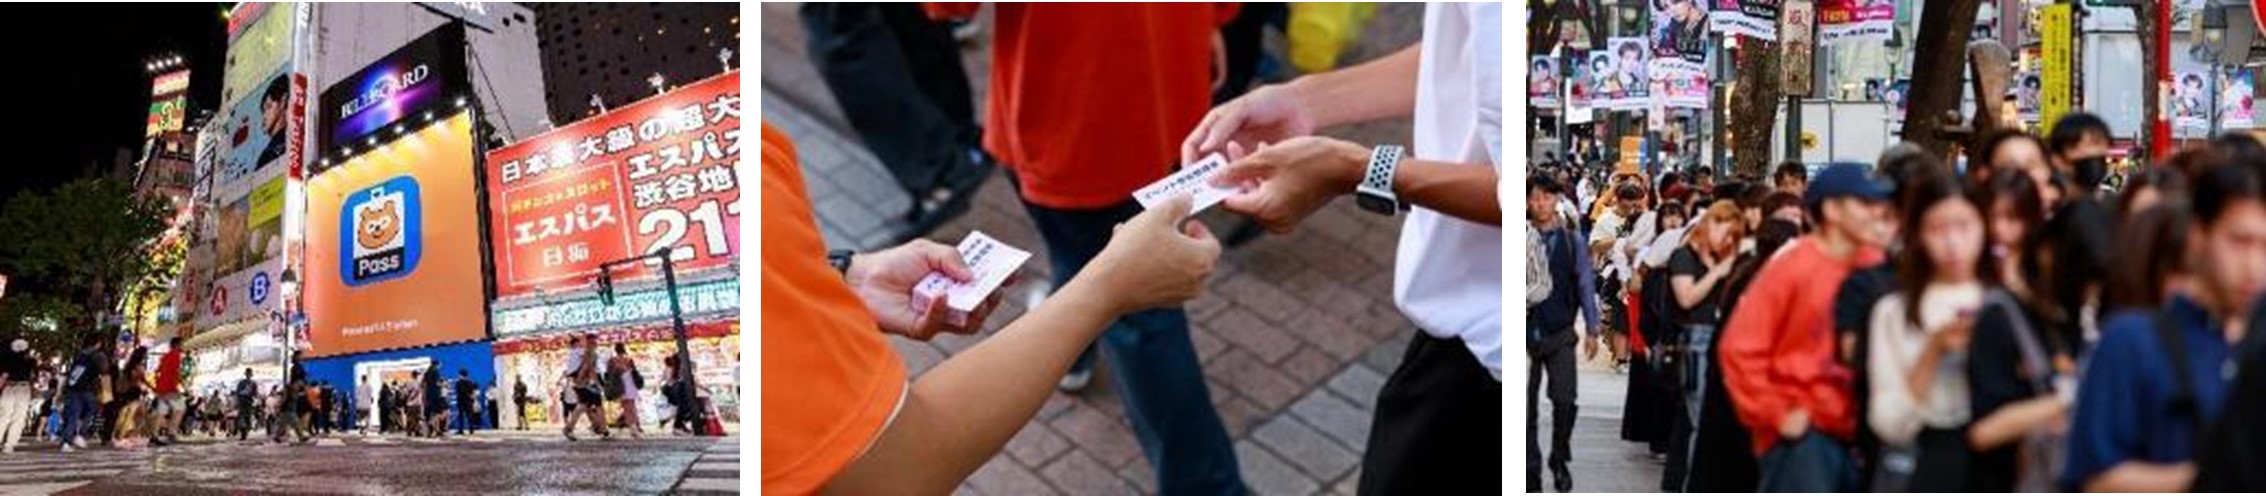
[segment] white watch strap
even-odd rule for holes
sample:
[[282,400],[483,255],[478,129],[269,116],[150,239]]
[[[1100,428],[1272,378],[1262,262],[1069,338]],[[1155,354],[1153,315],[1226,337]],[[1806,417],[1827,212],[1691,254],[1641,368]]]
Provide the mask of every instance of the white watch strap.
[[1380,145],[1374,147],[1362,181],[1357,189],[1357,193],[1381,197],[1398,203],[1392,187],[1403,148],[1397,145]]

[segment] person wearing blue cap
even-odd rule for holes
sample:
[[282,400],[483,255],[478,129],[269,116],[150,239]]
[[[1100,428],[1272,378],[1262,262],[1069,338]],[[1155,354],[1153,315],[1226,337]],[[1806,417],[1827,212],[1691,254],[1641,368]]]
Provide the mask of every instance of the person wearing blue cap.
[[1718,357],[1739,419],[1748,428],[1754,452],[1759,456],[1763,491],[1834,492],[1856,490],[1855,469],[1846,449],[1855,434],[1857,412],[1851,400],[1850,371],[1839,359],[1830,314],[1837,287],[1854,270],[1880,263],[1890,230],[1884,223],[1894,186],[1875,177],[1867,167],[1859,164],[1834,164],[1819,172],[1805,190],[1804,207],[1818,229],[1783,248],[1752,282],[1725,327]]

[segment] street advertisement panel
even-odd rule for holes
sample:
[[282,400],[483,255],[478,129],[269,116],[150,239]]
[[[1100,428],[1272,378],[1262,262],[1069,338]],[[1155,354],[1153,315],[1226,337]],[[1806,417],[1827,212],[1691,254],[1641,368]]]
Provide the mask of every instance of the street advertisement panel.
[[293,3],[262,4],[248,3],[238,6],[231,14],[230,23],[233,35],[227,52],[221,102],[236,102],[248,95],[262,90],[275,68],[284,65],[290,54],[291,16],[297,9]]
[[1906,110],[1910,94],[1910,79],[1898,79],[1883,88],[1881,99],[1887,107],[1887,111],[1892,122],[1900,125],[1906,119]]
[[1569,78],[1563,83],[1568,86],[1566,107],[1571,110],[1584,110],[1595,105],[1595,98],[1602,82],[1597,74],[1610,72],[1610,54],[1602,50],[1592,51],[1569,51],[1568,63],[1572,65]]
[[[201,243],[209,243],[210,262],[198,268],[209,270],[201,279],[211,285],[198,293],[204,304],[194,307],[196,328],[206,329],[262,315],[262,309],[277,308],[282,257],[286,250],[282,218],[284,207],[287,164],[292,161],[293,142],[303,114],[292,109],[295,76],[282,58],[274,58],[263,67],[230,65],[228,74],[261,72],[257,90],[243,93],[214,124],[222,129],[213,167],[210,211],[200,220]],[[239,44],[248,47],[262,42],[257,38],[270,20],[256,22]],[[257,57],[238,58],[237,54],[256,52],[263,49],[231,47],[231,60],[260,62]]]
[[1705,108],[1709,100],[1709,79],[1705,65],[1710,45],[1706,7],[1702,0],[1654,0],[1652,17],[1654,24],[1651,30],[1652,58],[1648,66],[1650,73],[1649,92],[1656,99],[1653,106],[1660,108]]
[[[514,295],[536,290],[583,287],[594,281],[602,264],[634,256],[670,250],[678,272],[735,266],[737,258],[740,190],[736,173],[739,156],[739,78],[736,70],[492,151],[487,162],[491,233],[499,295]],[[616,267],[615,279],[658,276],[657,264]]]
[[1547,55],[1536,55],[1531,57],[1527,93],[1530,107],[1538,109],[1552,109],[1559,108],[1561,102],[1559,96],[1561,91],[1560,76],[1556,59]]
[[346,161],[326,174],[312,177],[307,183],[306,307],[309,331],[308,356],[326,356],[482,339],[487,335],[470,113],[460,112]]
[[1640,37],[1615,37],[1609,39],[1607,50],[1591,53],[1593,85],[1598,92],[1594,96],[1596,107],[1617,110],[1643,110],[1650,104],[1648,66],[1651,52],[1646,47],[1647,39]]
[[2220,75],[2217,94],[2218,129],[2223,130],[2255,128],[2253,106],[2254,70],[2247,67],[2223,67]]
[[1777,38],[1781,0],[1710,0],[1712,4],[1709,15],[1711,30],[1730,35],[1746,36],[1774,42]]
[[[421,36],[323,91],[319,99],[318,141],[325,153],[334,153],[339,146],[368,147],[393,136],[378,136],[389,126],[398,126],[419,116],[427,116],[455,107],[458,99],[467,97],[463,29],[454,25],[444,25]],[[315,172],[321,174],[323,165],[318,161]]]
[[2034,67],[2028,67],[2018,70],[2015,74],[2015,81],[2012,87],[2016,97],[2017,114],[2020,120],[2030,123],[2037,123],[2041,115],[2042,93],[2042,83],[2040,71]]
[[2072,52],[2072,8],[2071,4],[2055,4],[2042,7],[2039,13],[2041,38],[2041,58],[2039,105],[2040,135],[2050,134],[2054,123],[2068,112],[2071,104]]
[[1813,70],[1815,42],[1813,34],[1815,29],[1814,4],[1809,0],[1790,0],[1783,5],[1784,9],[1779,28],[1782,35],[1779,48],[1783,57],[1780,64],[1781,92],[1787,96],[1811,96],[1813,89]]
[[1822,0],[1817,3],[1818,35],[1823,42],[1830,43],[1846,41],[1868,42],[1889,40],[1893,35],[1896,12],[1895,0]]
[[2208,73],[2199,71],[2176,71],[2174,75],[2174,83],[2171,102],[2173,135],[2174,139],[2198,139],[2208,136],[2210,129],[2210,111],[2214,108],[2209,101],[2211,90],[2206,83]]
[[145,137],[153,137],[166,132],[175,132],[183,129],[185,117],[186,93],[189,83],[189,71],[181,70],[158,76],[153,81],[152,100],[147,121]]

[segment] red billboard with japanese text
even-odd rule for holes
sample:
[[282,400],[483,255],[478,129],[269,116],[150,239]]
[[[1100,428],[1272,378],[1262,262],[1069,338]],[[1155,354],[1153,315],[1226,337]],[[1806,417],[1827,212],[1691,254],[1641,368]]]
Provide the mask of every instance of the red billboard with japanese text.
[[[679,273],[736,265],[739,215],[739,73],[733,70],[491,152],[487,161],[491,238],[499,295],[510,296],[532,291],[582,287],[594,281],[601,265],[637,255],[671,250]],[[659,275],[655,266],[617,267],[616,279]]]

